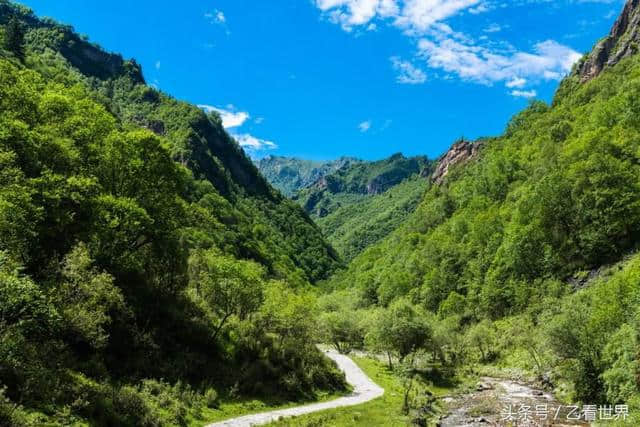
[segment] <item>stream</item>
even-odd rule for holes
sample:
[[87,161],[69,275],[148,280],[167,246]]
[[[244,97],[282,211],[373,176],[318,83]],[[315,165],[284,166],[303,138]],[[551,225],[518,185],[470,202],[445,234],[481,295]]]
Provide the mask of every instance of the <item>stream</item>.
[[591,425],[585,421],[580,409],[561,404],[551,394],[524,384],[509,380],[486,377],[482,377],[474,391],[456,396],[445,397],[441,399],[448,405],[448,413],[438,421],[437,426],[442,427],[474,427],[497,426],[574,426],[579,425],[584,426]]

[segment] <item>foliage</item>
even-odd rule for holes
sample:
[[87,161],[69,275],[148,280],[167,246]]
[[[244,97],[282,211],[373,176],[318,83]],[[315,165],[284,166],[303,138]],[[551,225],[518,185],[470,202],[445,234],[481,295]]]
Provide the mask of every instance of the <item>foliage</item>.
[[[389,287],[393,288],[391,299],[410,294],[431,311],[450,307],[449,295],[453,292],[464,297],[468,307],[474,307],[474,316],[496,318],[522,311],[533,301],[565,292],[557,283],[577,271],[587,270],[618,260],[636,245],[640,230],[638,154],[640,141],[639,129],[630,118],[635,104],[631,99],[638,94],[638,57],[630,57],[599,77],[556,100],[553,108],[536,102],[512,120],[504,136],[486,141],[479,160],[454,170],[445,185],[430,187],[418,208],[402,226],[381,242],[368,248],[351,263],[347,272],[335,275],[332,283],[336,288],[354,283],[373,301],[389,302]],[[572,130],[559,136],[551,129],[558,123],[566,123]]]
[[368,345],[372,350],[382,352],[388,355],[389,367],[392,368],[392,357],[396,357],[401,364],[409,355],[413,358],[419,350],[431,350],[433,343],[431,325],[429,325],[426,314],[405,299],[396,300],[386,309],[378,310],[368,331],[366,337]]
[[328,215],[315,219],[328,240],[342,256],[345,261],[350,261],[367,248],[381,240],[402,224],[415,209],[429,184],[429,180],[419,175],[415,175],[402,182],[391,187],[383,193],[365,196],[357,195],[335,196],[341,205]]
[[224,257],[210,251],[206,252],[196,251],[191,255],[190,264],[190,277],[192,281],[191,287],[196,299],[202,300],[215,325],[213,339],[216,338],[231,316],[236,316],[243,321],[260,307],[263,297],[263,272],[260,266],[250,261],[239,261],[231,257]]
[[363,320],[353,304],[354,300],[353,295],[345,292],[330,295],[323,298],[319,303],[320,308],[322,312],[319,319],[319,337],[322,342],[331,343],[340,353],[347,354],[356,349],[362,348],[364,340],[364,327]]
[[314,397],[320,390],[335,392],[345,389],[344,377],[312,344],[309,305],[313,310],[312,284],[329,276],[339,265],[339,258],[301,208],[271,188],[217,119],[145,85],[139,65],[90,43],[70,27],[37,18],[28,9],[0,0],[0,29],[11,36],[10,16],[24,29],[24,62],[0,48],[0,367],[0,384],[5,387],[0,400],[2,423],[24,416],[25,424],[180,425],[208,416],[207,408],[236,392],[291,400]]
[[3,44],[4,48],[14,54],[18,59],[24,59],[24,42],[25,32],[22,25],[16,17],[12,17],[9,21],[4,32],[3,39]]
[[637,255],[628,255],[637,249],[640,236],[640,134],[637,99],[640,94],[640,56],[626,58],[587,83],[579,83],[576,76],[569,76],[551,106],[537,100],[511,120],[502,136],[484,140],[478,159],[451,170],[445,183],[429,187],[416,210],[395,231],[354,258],[346,270],[336,273],[325,287],[339,293],[348,288],[357,298],[353,306],[383,311],[406,299],[429,313],[437,313],[438,321],[432,321],[436,351],[430,359],[448,364],[493,363],[506,368],[515,367],[555,383],[564,399],[585,402],[636,402],[638,394],[637,299]]
[[383,160],[368,162],[346,157],[325,163],[293,158],[268,156],[256,162],[260,170],[271,183],[300,203],[321,228],[328,241],[336,248],[345,261],[349,261],[369,246],[379,241],[399,226],[416,207],[430,182],[424,177],[434,163],[423,157],[406,158],[399,153]]

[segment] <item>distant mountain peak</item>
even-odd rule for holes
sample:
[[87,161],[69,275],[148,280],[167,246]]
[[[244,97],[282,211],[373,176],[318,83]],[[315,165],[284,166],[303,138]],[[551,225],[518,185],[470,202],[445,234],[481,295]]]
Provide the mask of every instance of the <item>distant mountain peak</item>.
[[632,55],[638,53],[640,46],[640,0],[628,0],[625,5],[623,11],[616,21],[609,35],[598,43],[591,52],[579,65],[577,69],[577,73],[580,77],[580,82],[586,82],[596,77],[606,68],[613,66],[624,58]]
[[287,196],[290,197],[297,193],[300,189],[308,187],[317,183],[325,176],[347,166],[361,162],[361,160],[351,157],[344,156],[332,161],[317,161],[291,157],[273,155],[269,155],[255,162],[259,170],[268,180],[271,184],[277,188]]

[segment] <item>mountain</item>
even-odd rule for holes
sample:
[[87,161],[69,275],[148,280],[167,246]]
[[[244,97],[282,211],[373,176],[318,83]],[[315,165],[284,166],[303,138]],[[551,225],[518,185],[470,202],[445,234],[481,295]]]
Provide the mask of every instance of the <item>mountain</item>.
[[275,187],[288,197],[292,197],[301,189],[310,186],[325,176],[350,165],[362,162],[356,158],[342,157],[336,160],[323,162],[290,157],[286,157],[270,155],[256,161],[256,164],[261,174]]
[[324,217],[315,219],[323,231],[326,238],[338,252],[346,262],[350,261],[368,247],[377,242],[399,227],[416,208],[430,184],[428,180],[418,175],[413,175],[382,193],[354,199],[340,199],[340,206]]
[[321,228],[326,238],[347,262],[371,244],[376,242],[396,228],[417,205],[430,181],[424,177],[430,175],[433,163],[425,157],[406,158],[399,153],[386,159],[371,162],[345,157],[330,162],[322,162],[275,156],[268,156],[257,161],[258,168],[268,181],[300,204]]
[[[392,322],[396,313],[424,313],[432,332],[427,348],[435,354],[432,362],[456,367],[492,363],[492,369],[513,369],[533,377],[544,378],[570,402],[617,401],[637,405],[640,390],[635,373],[639,365],[637,346],[640,292],[640,104],[640,56],[636,53],[640,24],[640,1],[628,0],[610,35],[598,44],[561,83],[551,106],[537,100],[511,119],[502,135],[471,143],[459,141],[441,159],[417,208],[392,233],[354,258],[346,270],[335,274],[326,288],[336,290],[326,298],[328,310],[342,310],[375,325],[378,318]],[[372,348],[404,354],[385,338],[383,327],[362,332],[370,340],[380,333]],[[336,203],[307,196],[304,206],[316,214],[326,215]],[[322,196],[343,187],[326,178],[327,184],[317,190]]]
[[[371,275],[371,258],[375,259],[375,280],[369,284],[378,290],[376,299],[386,302],[413,289],[418,289],[430,308],[436,311],[452,291],[466,295],[488,315],[499,316],[523,308],[527,303],[526,295],[537,292],[530,283],[542,277],[563,279],[577,272],[619,260],[637,245],[640,229],[638,186],[638,105],[636,96],[640,89],[638,55],[630,55],[583,83],[578,71],[567,77],[551,106],[538,101],[512,118],[502,136],[482,140],[480,149],[467,142],[455,144],[436,167],[432,179],[436,184],[427,191],[418,208],[399,229],[381,243],[370,248],[350,264],[345,283],[354,283],[360,274]],[[387,282],[389,277],[403,277],[403,285],[389,288]],[[634,17],[638,10],[637,2],[629,1],[625,13],[631,8]],[[474,160],[448,163],[459,155]]]
[[323,177],[312,185],[299,191],[294,197],[313,218],[323,218],[344,204],[382,193],[413,175],[419,175],[430,165],[429,160],[425,157],[416,157],[406,158],[400,152],[384,160],[351,164]]
[[627,1],[621,14],[616,21],[609,35],[599,42],[595,47],[590,54],[583,58],[576,68],[575,72],[579,77],[581,82],[585,82],[598,76],[603,70],[614,66],[623,59],[629,56],[634,55],[640,50],[640,15],[639,8],[640,0],[633,0]]
[[141,67],[135,62],[107,52],[75,33],[71,27],[35,17],[29,9],[0,0],[0,325],[0,425],[183,425],[202,418],[203,411],[234,395],[288,399],[313,398],[317,390],[342,390],[345,386],[343,375],[315,349],[312,331],[314,284],[329,277],[341,264],[337,255],[305,212],[269,185],[237,143],[226,133],[217,114],[209,114],[146,85]]
[[293,198],[301,204],[322,229],[327,239],[348,262],[365,248],[385,236],[393,230],[413,211],[430,182],[422,176],[429,173],[433,163],[425,157],[405,157],[401,154],[396,154],[381,161],[350,163],[322,177],[313,184],[300,190]]

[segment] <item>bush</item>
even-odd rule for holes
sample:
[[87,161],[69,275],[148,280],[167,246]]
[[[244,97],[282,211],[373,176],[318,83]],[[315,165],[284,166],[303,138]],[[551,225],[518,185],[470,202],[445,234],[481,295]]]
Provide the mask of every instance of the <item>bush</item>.
[[218,393],[212,388],[208,388],[205,393],[204,396],[204,400],[206,407],[211,408],[218,408],[219,406]]
[[23,413],[21,408],[17,405],[11,402],[5,395],[6,388],[2,387],[0,390],[0,425],[7,427],[21,427],[27,425],[26,418]]

